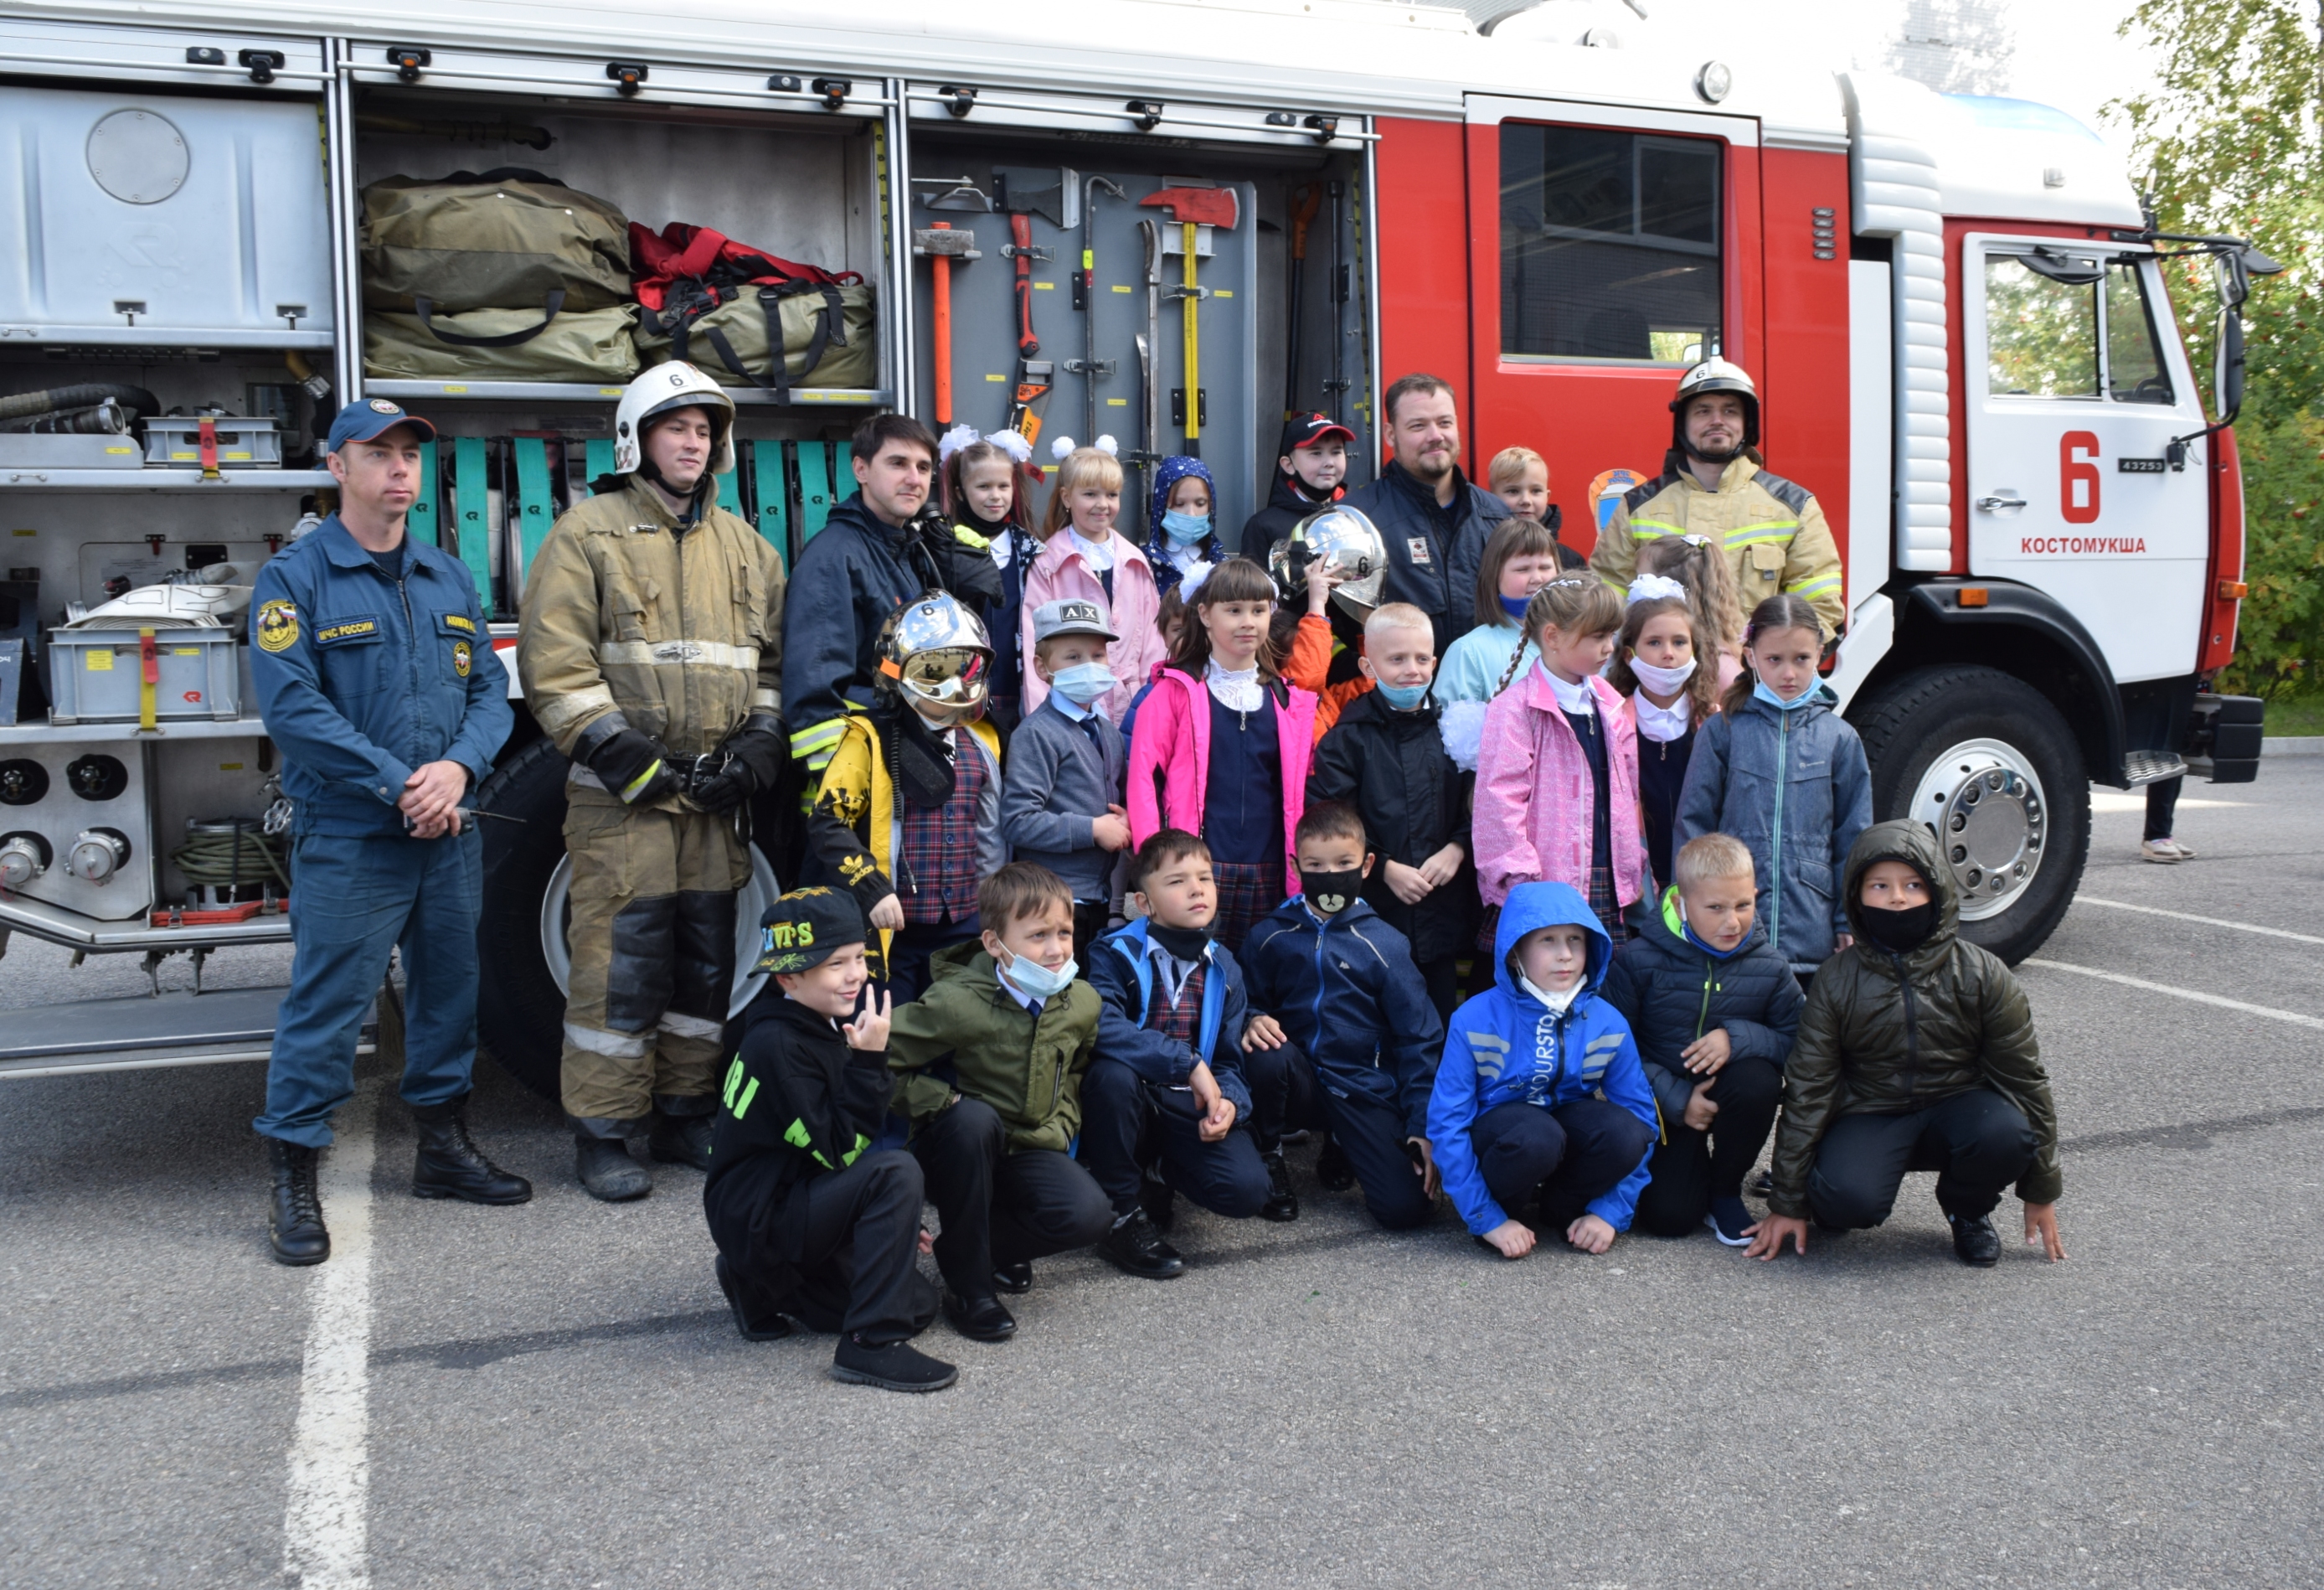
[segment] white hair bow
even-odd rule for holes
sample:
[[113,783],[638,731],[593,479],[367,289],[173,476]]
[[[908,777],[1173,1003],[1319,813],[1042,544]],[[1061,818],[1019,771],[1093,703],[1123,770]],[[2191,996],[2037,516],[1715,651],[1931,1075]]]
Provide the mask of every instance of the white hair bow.
[[952,457],[983,439],[975,428],[961,422],[948,430],[939,440],[939,464],[947,464]]
[[1687,589],[1680,581],[1665,576],[1645,574],[1637,576],[1628,587],[1627,603],[1632,605],[1643,601],[1667,598],[1685,598]]
[[1028,464],[1032,457],[1032,446],[1020,433],[1012,430],[1003,430],[988,439],[992,444],[998,446],[1019,465]]
[[1193,604],[1199,590],[1215,569],[1215,565],[1208,561],[1197,561],[1185,571],[1178,587],[1178,591],[1182,603]]
[[[1054,458],[1062,462],[1076,450],[1078,445],[1070,436],[1061,435],[1053,440],[1051,451]],[[1112,436],[1100,435],[1093,445],[1095,449],[1110,457],[1118,457],[1118,444]]]
[[1093,445],[1097,450],[1110,457],[1118,457],[1118,444],[1115,439],[1110,435],[1100,435]]

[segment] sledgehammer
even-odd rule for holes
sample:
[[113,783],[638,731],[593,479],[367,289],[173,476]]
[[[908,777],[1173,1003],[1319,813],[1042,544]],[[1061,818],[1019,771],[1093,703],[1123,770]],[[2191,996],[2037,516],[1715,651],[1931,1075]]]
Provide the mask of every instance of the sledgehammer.
[[1199,375],[1198,301],[1211,291],[1197,285],[1198,230],[1206,226],[1231,231],[1239,222],[1239,196],[1234,189],[1222,187],[1175,187],[1163,189],[1139,200],[1141,206],[1163,208],[1183,228],[1183,284],[1170,292],[1181,300],[1184,319],[1184,449],[1188,456],[1199,457],[1199,434],[1204,404]]

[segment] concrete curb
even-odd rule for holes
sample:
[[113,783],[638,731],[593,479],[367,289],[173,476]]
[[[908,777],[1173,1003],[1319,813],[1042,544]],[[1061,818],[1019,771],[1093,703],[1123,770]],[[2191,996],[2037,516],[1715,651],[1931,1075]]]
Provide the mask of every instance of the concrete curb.
[[2310,756],[2324,755],[2324,736],[2264,736],[2262,756]]

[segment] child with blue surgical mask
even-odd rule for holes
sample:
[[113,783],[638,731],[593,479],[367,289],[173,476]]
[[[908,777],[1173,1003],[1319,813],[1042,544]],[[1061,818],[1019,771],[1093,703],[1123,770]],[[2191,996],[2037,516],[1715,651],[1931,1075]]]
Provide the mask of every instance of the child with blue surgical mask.
[[1728,689],[1720,712],[1699,730],[1679,802],[1674,841],[1681,847],[1704,833],[1726,833],[1742,841],[1751,852],[1757,885],[1757,913],[1776,949],[1803,980],[1852,939],[1840,884],[1849,850],[1871,820],[1868,763],[1859,738],[1819,686],[1821,632],[1815,610],[1800,596],[1768,596],[1753,610],[1744,636],[1743,671]]
[[1217,491],[1213,477],[1202,460],[1189,456],[1173,456],[1164,458],[1156,468],[1144,550],[1160,591],[1168,592],[1196,565],[1223,562],[1229,554],[1216,533]]

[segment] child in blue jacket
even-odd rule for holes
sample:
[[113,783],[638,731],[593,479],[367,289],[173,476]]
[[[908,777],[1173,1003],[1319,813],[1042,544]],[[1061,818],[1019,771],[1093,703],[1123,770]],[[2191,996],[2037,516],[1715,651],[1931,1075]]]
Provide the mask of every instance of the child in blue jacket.
[[1504,903],[1496,935],[1496,986],[1456,1009],[1428,1106],[1427,1129],[1445,1188],[1475,1238],[1509,1259],[1522,1258],[1535,1246],[1536,1234],[1519,1218],[1537,1197],[1543,1220],[1583,1253],[1603,1253],[1629,1225],[1660,1129],[1655,1103],[1627,1021],[1598,994],[1612,959],[1612,942],[1585,899],[1568,883],[1544,882],[1516,885]]
[[1253,1019],[1243,1062],[1256,1105],[1255,1126],[1263,1149],[1285,1123],[1326,1126],[1331,1153],[1346,1168],[1336,1173],[1319,1155],[1318,1178],[1335,1191],[1359,1181],[1374,1218],[1389,1230],[1417,1226],[1431,1216],[1439,1184],[1426,1134],[1431,1085],[1443,1029],[1405,938],[1360,897],[1373,862],[1360,816],[1344,802],[1323,802],[1306,809],[1294,833],[1302,892],[1255,924],[1240,952]]

